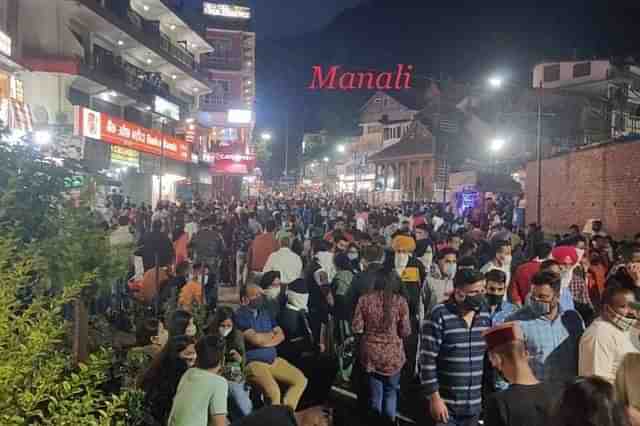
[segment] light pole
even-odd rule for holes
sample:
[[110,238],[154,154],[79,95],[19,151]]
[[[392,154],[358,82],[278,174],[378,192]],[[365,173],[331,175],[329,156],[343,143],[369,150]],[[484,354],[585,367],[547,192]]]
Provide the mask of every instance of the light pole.
[[494,174],[497,172],[497,153],[502,150],[505,144],[505,140],[501,138],[496,138],[491,141],[490,148],[492,159],[493,170]]
[[[541,219],[542,211],[541,207],[542,195],[542,123],[543,116],[542,105],[542,82],[540,82],[540,86],[537,90],[537,110],[536,114],[537,118],[536,129],[536,152],[537,174],[537,178],[536,197],[537,201],[536,210],[536,223],[541,227]],[[489,86],[494,89],[501,89],[504,83],[503,77],[498,76],[491,76],[488,80]],[[526,88],[524,89],[528,91],[532,89]]]

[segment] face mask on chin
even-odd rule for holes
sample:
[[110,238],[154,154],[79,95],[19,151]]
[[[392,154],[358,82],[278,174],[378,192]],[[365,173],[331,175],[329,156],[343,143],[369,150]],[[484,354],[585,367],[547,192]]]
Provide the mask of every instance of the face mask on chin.
[[396,253],[395,256],[395,263],[396,269],[404,270],[408,264],[409,258],[410,257],[408,253]]
[[537,317],[545,316],[550,314],[552,306],[550,302],[544,302],[536,299],[530,298],[527,300],[527,304],[532,310]]
[[222,338],[227,337],[231,332],[233,328],[231,327],[220,327],[219,329],[219,333]]
[[612,324],[622,331],[624,332],[628,332],[638,324],[638,320],[636,318],[626,317],[620,314],[611,308],[609,307],[610,320]]

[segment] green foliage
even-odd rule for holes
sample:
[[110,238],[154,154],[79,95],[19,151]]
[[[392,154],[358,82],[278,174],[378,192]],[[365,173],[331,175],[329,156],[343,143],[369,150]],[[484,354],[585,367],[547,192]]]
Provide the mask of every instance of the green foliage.
[[[124,424],[126,396],[107,396],[99,387],[106,382],[111,358],[111,352],[104,349],[91,355],[87,363],[76,368],[72,365],[70,353],[64,344],[65,329],[62,312],[64,305],[77,298],[85,286],[95,278],[89,274],[82,274],[82,279],[66,284],[61,294],[52,296],[44,295],[36,281],[43,272],[36,267],[40,262],[18,250],[15,241],[0,239],[0,396],[0,425],[103,425]],[[25,304],[18,296],[27,287],[36,288],[30,304]]]
[[69,176],[69,172],[48,161],[44,161],[34,149],[28,146],[16,145],[8,145],[0,142],[0,231],[5,234],[10,233],[23,241],[41,240],[55,234],[60,207],[64,204],[64,180]]

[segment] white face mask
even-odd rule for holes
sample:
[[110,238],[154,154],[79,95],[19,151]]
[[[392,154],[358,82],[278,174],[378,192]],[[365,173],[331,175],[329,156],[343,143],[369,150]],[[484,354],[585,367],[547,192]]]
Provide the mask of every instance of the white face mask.
[[398,273],[402,273],[402,272],[406,267],[408,263],[410,257],[408,253],[396,253],[395,256],[395,266],[398,271]]
[[227,337],[231,332],[233,328],[231,327],[220,327],[219,329],[219,333],[221,337]]
[[308,303],[309,299],[309,294],[298,293],[290,290],[287,293],[287,305],[291,308],[297,311],[302,310],[307,310]]
[[569,287],[573,274],[573,268],[574,270],[573,266],[572,268],[567,270],[563,270],[560,274],[561,278],[561,284],[562,288],[566,288]]
[[281,291],[280,288],[281,287],[270,287],[264,291],[266,297],[270,299],[274,299],[278,297],[279,296]]
[[191,321],[185,330],[185,334],[190,337],[191,337],[195,336],[197,332],[197,328],[193,322],[194,321]]

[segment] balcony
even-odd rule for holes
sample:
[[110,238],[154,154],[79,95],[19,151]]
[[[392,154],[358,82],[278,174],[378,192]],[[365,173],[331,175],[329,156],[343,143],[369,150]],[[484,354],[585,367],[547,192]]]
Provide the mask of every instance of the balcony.
[[636,138],[640,136],[640,116],[637,116],[626,113],[621,114],[615,111],[612,113],[612,130],[614,138],[619,138],[632,137]]
[[93,51],[93,55],[85,59],[82,64],[82,73],[84,77],[94,80],[106,87],[121,93],[137,101],[150,106],[153,105],[153,97],[157,95],[180,106],[182,114],[187,112],[190,102],[177,96],[172,93],[168,84],[162,80],[161,74],[156,72],[147,72],[125,60],[120,56],[116,56],[110,51],[99,46],[95,45]]
[[198,65],[194,54],[184,45],[174,43],[160,28],[160,21],[146,19],[121,0],[77,0],[83,5],[112,25],[123,31],[138,43],[149,49],[182,72],[196,81],[203,86],[207,86],[207,80],[206,75]]
[[238,57],[230,57],[228,56],[224,57],[214,56],[210,54],[208,55],[201,55],[201,68],[208,68],[213,70],[234,71],[241,71],[243,66],[242,59]]

